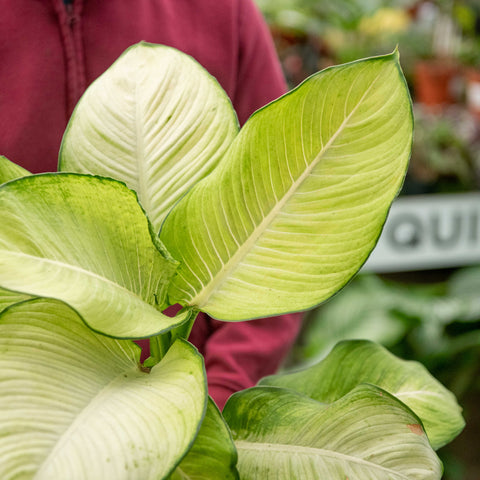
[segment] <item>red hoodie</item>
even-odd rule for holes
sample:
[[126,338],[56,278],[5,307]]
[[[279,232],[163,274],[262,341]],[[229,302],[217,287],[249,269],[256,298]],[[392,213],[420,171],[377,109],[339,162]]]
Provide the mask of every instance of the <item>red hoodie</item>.
[[[88,85],[109,67],[127,47],[142,40],[172,46],[191,55],[216,77],[231,99],[242,124],[257,109],[285,92],[285,84],[268,31],[259,12],[250,0],[75,0],[72,5],[65,5],[62,0],[3,0],[0,19],[0,153],[34,173],[56,170],[58,153],[62,135],[74,106]],[[254,385],[263,376],[274,372],[288,351],[300,327],[299,315],[295,314],[241,323],[222,323],[200,314],[194,326],[190,339],[205,357],[210,394],[221,408],[232,392]],[[144,349],[143,358],[149,353]]]

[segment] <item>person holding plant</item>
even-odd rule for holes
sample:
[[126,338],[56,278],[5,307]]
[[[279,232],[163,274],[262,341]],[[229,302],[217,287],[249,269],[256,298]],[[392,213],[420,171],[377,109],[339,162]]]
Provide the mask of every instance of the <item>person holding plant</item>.
[[[252,0],[203,0],[192,5],[189,0],[145,0],[137,2],[78,0],[5,0],[0,21],[0,132],[0,153],[33,173],[57,170],[57,158],[63,132],[78,100],[88,86],[111,65],[126,48],[142,40],[174,47],[192,56],[216,78],[231,99],[241,125],[256,110],[284,93],[286,86],[267,27]],[[190,339],[205,357],[210,394],[221,409],[232,392],[252,386],[262,377],[275,371],[289,350],[300,328],[301,315],[297,313],[240,323],[218,322],[201,313],[196,321]],[[141,358],[148,356],[148,341],[138,341],[144,350]],[[167,313],[174,314],[176,307],[171,307]]]

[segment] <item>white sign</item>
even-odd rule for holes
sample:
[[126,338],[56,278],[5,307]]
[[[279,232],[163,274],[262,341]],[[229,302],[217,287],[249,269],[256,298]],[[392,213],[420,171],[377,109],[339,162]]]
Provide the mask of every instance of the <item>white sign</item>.
[[392,206],[382,234],[377,245],[363,268],[367,271],[382,272],[397,272],[480,264],[480,193],[468,193],[464,194],[442,194],[399,197]]

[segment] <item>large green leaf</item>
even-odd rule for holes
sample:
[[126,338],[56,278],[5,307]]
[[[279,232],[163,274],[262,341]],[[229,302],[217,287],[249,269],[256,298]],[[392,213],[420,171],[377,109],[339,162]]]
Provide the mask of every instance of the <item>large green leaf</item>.
[[60,154],[60,170],[97,174],[121,180],[138,193],[139,199],[157,232],[163,218],[175,202],[216,166],[238,131],[238,123],[230,101],[215,79],[192,58],[170,47],[141,43],[130,48],[100,77],[90,87],[78,103],[65,133]]
[[112,339],[95,333],[86,327],[74,311],[61,302],[43,298],[13,305],[0,316],[0,476],[1,480],[25,479],[47,480],[60,479],[91,480],[95,479],[156,480],[167,477],[188,450],[196,435],[206,406],[207,393],[203,359],[188,342],[177,340],[160,363],[146,373],[139,368],[139,348],[131,341]]
[[421,419],[432,445],[436,449],[446,444],[459,434],[465,425],[460,408],[454,396],[430,374],[422,364],[397,358],[380,345],[364,340],[340,342],[325,359],[316,365],[295,373],[277,375],[264,378],[260,383],[266,385],[284,387],[300,392],[314,399],[327,404],[337,400],[362,383],[374,384],[389,392],[411,408]]
[[161,238],[171,253],[181,264],[169,293],[171,301],[195,306],[215,317],[225,320],[239,320],[305,309],[322,302],[345,284],[366,260],[381,231],[391,203],[402,184],[410,153],[412,136],[412,113],[408,91],[398,63],[399,56],[395,53],[328,69],[313,76],[292,92],[255,113],[246,124],[217,169],[187,194],[174,208],[162,227]]
[[0,190],[0,288],[26,294],[60,299],[75,308],[90,327],[97,331],[121,338],[133,338],[146,337],[169,329],[181,323],[188,313],[173,319],[164,315],[154,306],[163,307],[166,290],[166,286],[177,265],[157,240],[133,192],[117,181],[73,174],[46,174],[26,177],[4,184]]
[[27,170],[14,163],[9,160],[4,156],[0,155],[0,184],[4,183],[11,180],[25,176],[30,175],[30,172]]
[[242,480],[316,480],[320,479],[337,480],[439,480],[442,472],[441,464],[430,446],[417,417],[404,405],[386,392],[372,385],[361,385],[331,405],[325,405],[288,389],[265,387],[258,387],[235,394],[228,401],[224,410],[224,416],[231,429],[239,455],[238,469]]
[[209,398],[206,414],[199,432],[192,447],[187,455],[182,461],[169,480],[238,480],[238,473],[235,466],[237,461],[237,453],[230,432],[223,419],[221,414],[211,398]]

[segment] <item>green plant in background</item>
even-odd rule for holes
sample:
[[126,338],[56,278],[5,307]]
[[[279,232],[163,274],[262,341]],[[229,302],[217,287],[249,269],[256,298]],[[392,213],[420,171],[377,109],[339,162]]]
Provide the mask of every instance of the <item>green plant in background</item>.
[[[392,202],[404,179],[412,140],[412,108],[396,53],[330,68],[311,77],[298,88],[256,112],[239,132],[231,104],[214,79],[190,58],[174,49],[142,43],[129,49],[82,97],[66,130],[60,154],[60,173],[32,175],[2,157],[0,169],[0,292],[0,478],[231,479],[353,478],[440,479],[442,467],[433,449],[448,442],[464,427],[455,398],[420,366],[405,364],[374,344],[353,342],[339,345],[323,363],[305,371],[293,382],[283,376],[266,379],[264,385],[232,395],[222,415],[208,397],[203,359],[187,339],[198,310],[229,322],[311,308],[334,294],[358,271],[375,245]],[[138,348],[131,340],[149,337],[152,357],[140,365]],[[178,302],[184,307],[176,317],[166,317],[161,311]]]
[[423,183],[428,191],[434,188],[436,192],[454,191],[476,191],[480,185],[480,157],[478,151],[478,145],[473,140],[472,132],[476,132],[472,121],[468,116],[469,124],[462,118],[458,111],[455,116],[453,108],[450,114],[441,116],[425,112],[421,109],[415,109],[415,135],[409,173],[412,179],[419,183]]
[[[347,288],[325,304],[310,313],[292,361],[297,364],[310,364],[325,356],[336,343],[351,338],[372,340],[383,345],[399,354],[418,359],[437,374],[441,373],[439,369],[443,361],[463,351],[480,344],[480,333],[477,327],[480,320],[480,300],[477,295],[480,288],[480,267],[470,267],[459,270],[446,281],[427,285],[405,285],[398,282],[388,281],[374,274],[363,273],[355,278]],[[457,394],[463,394],[462,390],[453,378],[442,377]],[[460,381],[461,373],[455,369],[455,376]]]
[[[410,0],[341,0],[337,2],[310,0],[257,0],[258,5],[268,22],[274,29],[306,38],[311,47],[320,48],[317,52],[317,60],[334,63],[351,61],[362,56],[375,55],[388,49],[392,49],[399,44],[399,39],[410,26],[410,19],[406,11],[414,2]],[[288,71],[288,65],[284,68]],[[311,66],[306,66],[310,70]]]
[[257,0],[258,5],[270,23],[285,28],[289,28],[307,33],[323,34],[325,30],[333,26],[345,30],[356,30],[364,18],[371,16],[378,10],[382,8],[404,8],[413,4],[413,0],[341,0],[333,3],[326,0]]
[[[402,65],[409,84],[413,86],[415,66],[419,59],[437,59],[442,62],[459,60],[462,65],[478,66],[479,54],[478,36],[475,31],[476,19],[479,14],[478,2],[474,0],[433,0],[429,2],[417,2],[410,0],[342,0],[335,2],[312,0],[257,0],[257,4],[278,37],[280,31],[290,38],[290,42],[277,41],[277,47],[284,64],[284,69],[293,86],[299,83],[298,73],[292,75],[291,68],[298,68],[297,64],[303,61],[304,76],[314,71],[318,66],[350,61],[360,57],[375,55],[398,46],[402,52]],[[293,62],[288,58],[297,55],[301,58]],[[460,90],[460,85],[456,85],[456,90]]]

